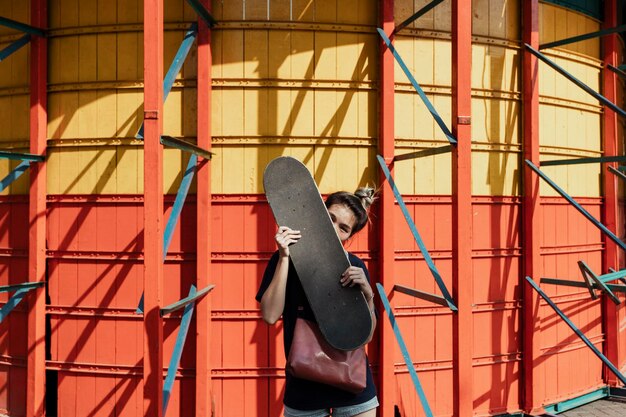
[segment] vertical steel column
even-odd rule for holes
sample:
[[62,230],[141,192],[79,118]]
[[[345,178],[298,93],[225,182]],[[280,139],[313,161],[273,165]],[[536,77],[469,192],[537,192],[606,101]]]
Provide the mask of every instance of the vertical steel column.
[[[384,41],[380,38],[380,89],[379,132],[378,151],[392,171],[394,151],[394,57],[390,50],[385,46]],[[381,187],[379,203],[379,280],[388,290],[394,287],[394,260],[395,256],[394,247],[394,197],[390,187]],[[394,363],[395,346],[393,329],[387,320],[379,320],[379,370],[380,416],[393,416],[396,402],[396,387]],[[394,0],[382,0],[380,4],[381,8],[381,26],[386,35],[390,37],[394,29]]]
[[452,231],[453,253],[452,257],[453,277],[453,297],[459,310],[453,317],[453,391],[455,416],[471,416],[473,412],[472,341],[473,334],[472,313],[473,290],[472,279],[472,202],[471,149],[471,68],[472,46],[471,40],[472,18],[471,10],[472,2],[468,0],[452,0],[452,132],[458,143],[452,149]]
[[[539,296],[524,280],[524,276],[541,276],[540,238],[541,234],[540,189],[539,177],[522,163],[523,181],[522,215],[523,231],[522,239],[523,273],[519,278],[522,291],[522,378],[520,385],[520,396],[523,400],[522,408],[532,414],[539,414],[542,410],[541,404],[544,392],[542,376],[538,374],[540,353]],[[521,50],[522,62],[523,153],[523,157],[539,166],[539,101],[538,78],[538,59],[529,52]],[[537,50],[539,46],[539,10],[538,0],[523,1],[522,19],[523,41]]]
[[[210,352],[211,328],[211,295],[203,297],[196,303],[196,417],[211,417],[212,394]],[[197,288],[204,288],[208,286],[211,279],[210,271],[211,251],[211,196],[210,183],[211,179],[210,162],[203,158],[197,171]],[[211,47],[211,35],[210,30],[204,21],[199,17],[197,81],[197,145],[206,150],[211,150],[211,133],[210,129],[211,103],[211,68],[212,64]],[[210,11],[210,0],[202,0],[202,4]]]
[[[45,313],[46,306],[44,286],[32,291],[28,296],[28,333],[26,416],[37,417],[45,415]],[[30,170],[29,211],[29,265],[28,280],[32,282],[45,282],[46,276],[46,166],[45,162],[32,162]],[[30,152],[39,155],[46,155],[47,119],[47,38],[33,35],[30,48]],[[47,27],[47,0],[31,0],[31,25],[43,29]]]
[[[611,363],[619,364],[619,327],[617,307],[607,296],[602,296],[602,320],[605,336],[604,353]],[[617,50],[618,46],[616,33],[602,37],[602,51],[604,64],[603,75],[603,85],[602,94],[610,101],[616,103],[617,99],[617,75],[608,69],[607,65],[617,66]],[[612,233],[617,234],[617,183],[618,179],[612,174],[603,169],[602,173],[604,193],[604,203],[602,207],[602,222]],[[617,114],[604,106],[603,119],[603,144],[604,156],[616,156],[618,151],[617,146]],[[615,243],[602,234],[605,247],[603,255],[603,273],[611,268],[618,269],[618,249]],[[604,19],[603,28],[612,28],[617,26],[617,7],[616,0],[605,0],[604,5]],[[620,383],[613,372],[608,372],[605,365],[605,379],[609,384],[614,386]]]
[[163,361],[163,329],[160,308],[162,303],[163,271],[162,245],[163,233],[163,151],[159,140],[162,132],[163,92],[162,86],[163,74],[163,0],[144,0],[144,342],[143,375],[144,405],[143,415],[147,417],[162,417]]

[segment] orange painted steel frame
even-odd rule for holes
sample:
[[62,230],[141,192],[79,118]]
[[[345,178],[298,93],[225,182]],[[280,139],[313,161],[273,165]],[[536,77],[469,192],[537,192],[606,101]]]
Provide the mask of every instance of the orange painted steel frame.
[[[394,57],[381,38],[379,42],[380,48],[380,103],[379,136],[378,150],[393,174],[394,138]],[[379,327],[379,370],[380,416],[394,416],[394,405],[396,397],[396,385],[394,367],[394,354],[395,350],[393,329],[387,320],[381,320]],[[379,231],[380,235],[380,248],[379,279],[383,286],[389,289],[393,288],[394,282],[394,243],[393,230],[394,226],[393,215],[395,209],[394,204],[394,197],[390,187],[382,187],[380,197]],[[381,25],[384,32],[390,37],[394,29],[394,0],[382,0],[381,5]],[[390,302],[393,308],[393,298]]]
[[[540,352],[540,330],[538,316],[540,299],[538,294],[534,292],[531,286],[524,283],[523,276],[542,276],[540,251],[542,230],[539,179],[530,169],[523,168],[522,222],[523,226],[522,246],[524,250],[523,257],[523,274],[519,277],[522,290],[522,359],[522,379],[520,396],[523,409],[532,414],[540,414],[543,410],[541,404],[544,392],[542,375],[537,374]],[[523,153],[525,158],[539,165],[539,118],[538,59],[533,55],[524,51],[522,60]],[[536,49],[539,44],[539,7],[538,0],[523,1],[522,19],[523,41]]]
[[[603,330],[605,334],[604,354],[613,364],[619,364],[619,332],[618,307],[605,295],[602,299],[602,308]],[[603,74],[603,95],[610,101],[615,103],[617,99],[617,85],[616,74],[608,69],[607,65],[617,66],[617,34],[612,34],[602,37],[602,49],[604,65]],[[612,233],[617,233],[617,178],[603,169],[604,204],[602,206],[602,222]],[[605,106],[603,114],[603,144],[604,156],[617,156],[617,115]],[[612,268],[618,269],[618,256],[616,244],[609,239],[603,233],[603,242],[605,247],[603,259],[603,271],[605,272]],[[617,7],[616,0],[604,2],[605,6],[604,13],[604,28],[611,28],[617,26]],[[604,366],[604,378],[610,385],[617,386],[619,382],[616,376]]]
[[[31,292],[28,297],[29,306],[28,315],[28,336],[26,417],[37,417],[45,415],[45,317],[46,312],[45,289],[42,287]],[[32,163],[30,168],[29,239],[29,255],[28,280],[32,282],[45,282],[46,274],[46,255],[45,250],[46,228],[46,163]],[[43,37],[33,37],[31,41],[30,58],[30,153],[44,156],[46,152],[47,117],[47,39]],[[47,28],[47,0],[31,0],[31,25],[43,29]]]
[[162,133],[163,95],[162,85],[163,73],[163,0],[144,0],[144,172],[149,174],[144,176],[144,295],[143,379],[144,403],[143,415],[147,417],[162,417],[163,357],[163,322],[160,313],[163,291],[163,263],[162,259],[163,217],[163,150],[159,140]]
[[472,2],[464,0],[452,0],[452,132],[458,143],[452,150],[452,294],[459,311],[453,315],[453,382],[454,416],[469,416],[473,414],[473,386],[472,365],[473,327],[472,306],[473,302],[472,257],[472,221],[471,128],[471,114]]
[[[209,417],[212,413],[212,390],[209,345],[211,338],[210,330],[211,312],[211,296],[205,296],[196,305],[196,399],[195,416],[202,417]],[[205,160],[200,162],[197,172],[197,197],[196,201],[197,219],[197,288],[204,288],[210,283],[211,201],[210,185],[211,179],[210,165],[209,161]],[[211,60],[210,30],[200,17],[198,21],[197,84],[197,90],[203,94],[197,93],[197,145],[203,149],[211,151],[210,117],[211,113]],[[210,11],[210,0],[201,0],[202,4]]]

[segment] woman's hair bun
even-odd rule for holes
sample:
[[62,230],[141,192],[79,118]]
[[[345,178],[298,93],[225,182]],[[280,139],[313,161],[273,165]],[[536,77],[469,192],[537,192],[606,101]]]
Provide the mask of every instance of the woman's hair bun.
[[357,189],[353,194],[360,199],[361,203],[366,210],[373,204],[376,199],[376,192],[374,188],[366,186],[367,187],[361,187]]

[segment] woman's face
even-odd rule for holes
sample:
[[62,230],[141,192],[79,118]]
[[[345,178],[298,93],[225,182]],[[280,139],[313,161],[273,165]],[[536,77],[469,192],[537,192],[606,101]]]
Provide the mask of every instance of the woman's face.
[[342,204],[333,204],[328,209],[329,214],[336,232],[341,241],[344,242],[352,235],[352,230],[356,223],[356,218],[353,212],[346,206]]

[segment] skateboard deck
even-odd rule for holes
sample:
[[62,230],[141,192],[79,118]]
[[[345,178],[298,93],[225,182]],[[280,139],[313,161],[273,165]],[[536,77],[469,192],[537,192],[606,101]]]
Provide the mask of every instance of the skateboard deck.
[[343,350],[354,350],[365,343],[371,331],[372,320],[368,306],[364,296],[358,287],[341,287],[340,276],[350,265],[347,255],[338,237],[315,182],[307,168],[299,161],[291,157],[279,157],[269,163],[264,172],[264,184],[266,196],[278,225],[287,226],[301,232],[302,238],[290,247],[290,256],[322,334],[332,347]]

